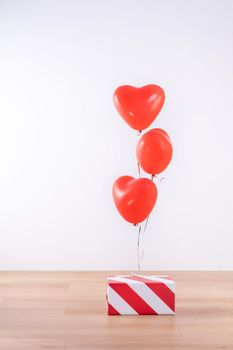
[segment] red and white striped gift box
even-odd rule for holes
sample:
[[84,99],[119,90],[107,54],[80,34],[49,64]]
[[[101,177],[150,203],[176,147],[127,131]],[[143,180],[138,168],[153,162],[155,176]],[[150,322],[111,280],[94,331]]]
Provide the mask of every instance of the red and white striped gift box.
[[146,276],[138,275],[129,275],[127,276],[109,276],[107,279],[108,284],[107,289],[107,298],[108,314],[111,315],[175,315],[175,282],[171,277],[159,275]]

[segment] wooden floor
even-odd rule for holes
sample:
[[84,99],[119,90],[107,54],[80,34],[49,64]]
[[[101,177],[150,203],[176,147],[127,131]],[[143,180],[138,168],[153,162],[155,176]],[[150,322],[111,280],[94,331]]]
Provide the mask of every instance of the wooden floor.
[[15,349],[19,350],[56,349],[74,350],[79,349],[173,349],[233,349],[233,272],[171,272],[177,283],[177,293],[176,316],[106,316],[105,289],[107,272],[0,272],[0,350]]

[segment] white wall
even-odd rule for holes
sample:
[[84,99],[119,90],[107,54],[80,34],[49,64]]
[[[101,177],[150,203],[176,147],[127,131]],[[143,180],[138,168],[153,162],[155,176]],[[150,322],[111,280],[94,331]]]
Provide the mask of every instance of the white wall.
[[121,219],[112,203],[111,188],[114,178],[126,174],[137,176],[135,156],[136,134],[119,117],[112,104],[112,94],[117,85],[128,84],[139,86],[154,82],[164,87],[166,94],[165,106],[153,125],[168,130],[174,145],[174,157],[171,165],[164,174],[166,180],[159,185],[159,197],[148,227],[144,242],[145,255],[142,265],[144,269],[233,269],[232,247],[233,243],[233,139],[232,135],[233,123],[232,64],[233,4],[232,0],[150,1],[120,0],[80,1],[6,1],[0,1],[0,231],[0,269],[136,269],[136,230]]

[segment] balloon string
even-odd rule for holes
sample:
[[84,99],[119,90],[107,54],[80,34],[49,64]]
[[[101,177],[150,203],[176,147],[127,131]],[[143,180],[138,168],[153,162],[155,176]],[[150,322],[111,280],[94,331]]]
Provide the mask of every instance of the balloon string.
[[154,177],[161,183],[164,179],[165,180],[164,176],[163,178],[162,176],[161,178],[156,175],[152,175],[152,182]]
[[[140,273],[141,269],[141,261],[144,255],[144,250],[142,246],[141,239],[141,234],[143,234],[143,238],[146,231],[148,224],[150,216],[150,214],[146,219],[144,227],[142,233],[142,224],[135,224],[135,226],[138,226],[138,233],[137,250],[137,260],[138,270]],[[164,177],[160,178],[157,176],[152,174],[151,177],[151,179],[154,183],[154,178],[155,178],[160,182],[164,180]],[[137,163],[138,165],[138,169],[139,177],[141,177],[139,163]]]
[[[146,220],[143,232],[143,236],[146,231],[148,223],[150,216],[151,215],[149,215]],[[154,179],[155,175],[152,175],[151,178],[151,179],[154,183]]]
[[150,216],[148,216],[146,220],[143,232],[143,235],[146,231],[149,219]]
[[[141,174],[139,162],[137,162],[138,174],[139,178],[141,178]],[[141,134],[143,132],[140,130],[138,130],[137,134],[138,138]]]
[[141,224],[139,224],[138,227],[138,234],[137,249],[137,258],[138,270],[140,273],[141,269],[140,263],[142,256],[140,256],[140,242],[141,228]]
[[[138,270],[140,273],[141,269],[141,264],[140,264],[142,259],[144,255],[144,250],[142,246],[141,248],[141,238],[142,224],[138,224],[140,225],[136,225],[134,226],[138,226],[138,233],[137,250],[137,260]],[[146,231],[148,224],[150,216],[150,214],[146,219],[146,220],[143,231],[143,238]],[[140,168],[138,163],[138,168],[139,176],[140,178]],[[152,182],[153,181],[155,176],[153,174],[151,177]]]
[[137,161],[138,173],[140,179],[141,177],[140,166],[138,162]]
[[[143,258],[144,254],[144,250],[142,246],[142,238],[143,238],[146,231],[150,216],[148,216],[145,223],[143,231],[142,230],[142,224],[137,225],[138,227],[138,233],[137,250],[137,259],[138,271],[141,271],[141,264],[140,264]],[[143,237],[142,235],[143,233]]]
[[[141,261],[144,255],[144,253],[143,246],[141,249],[141,240],[142,224],[139,224],[138,227],[138,233],[137,250],[137,260],[138,270],[140,273],[141,269]],[[146,231],[148,224],[150,216],[150,214],[146,219],[143,231],[143,238]],[[152,174],[151,177],[151,179],[154,183],[154,179],[155,177],[161,182],[164,178],[159,179],[157,176]],[[139,178],[141,178],[141,174],[139,162],[137,162],[137,165]],[[137,134],[137,136],[140,136],[141,132],[140,129]]]

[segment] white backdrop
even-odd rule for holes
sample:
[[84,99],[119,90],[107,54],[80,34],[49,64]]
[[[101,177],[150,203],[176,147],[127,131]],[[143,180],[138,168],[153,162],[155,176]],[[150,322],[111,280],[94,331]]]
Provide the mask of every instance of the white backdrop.
[[144,258],[142,263],[143,269],[232,269],[233,223],[233,95],[232,91],[233,81],[232,66],[233,2],[224,0],[190,0],[150,1],[146,0],[52,1],[1,1],[0,2],[0,233],[0,269],[78,269],[136,269],[136,229],[122,220],[112,203],[111,186],[116,177],[123,175],[137,175],[135,156],[136,133],[123,122],[115,110],[112,101],[112,93],[117,86],[124,84],[140,86],[152,83],[161,85],[166,93],[165,106],[152,126],[165,128],[173,140],[174,154],[172,163],[164,174],[165,180],[159,185],[159,197],[144,240]]

